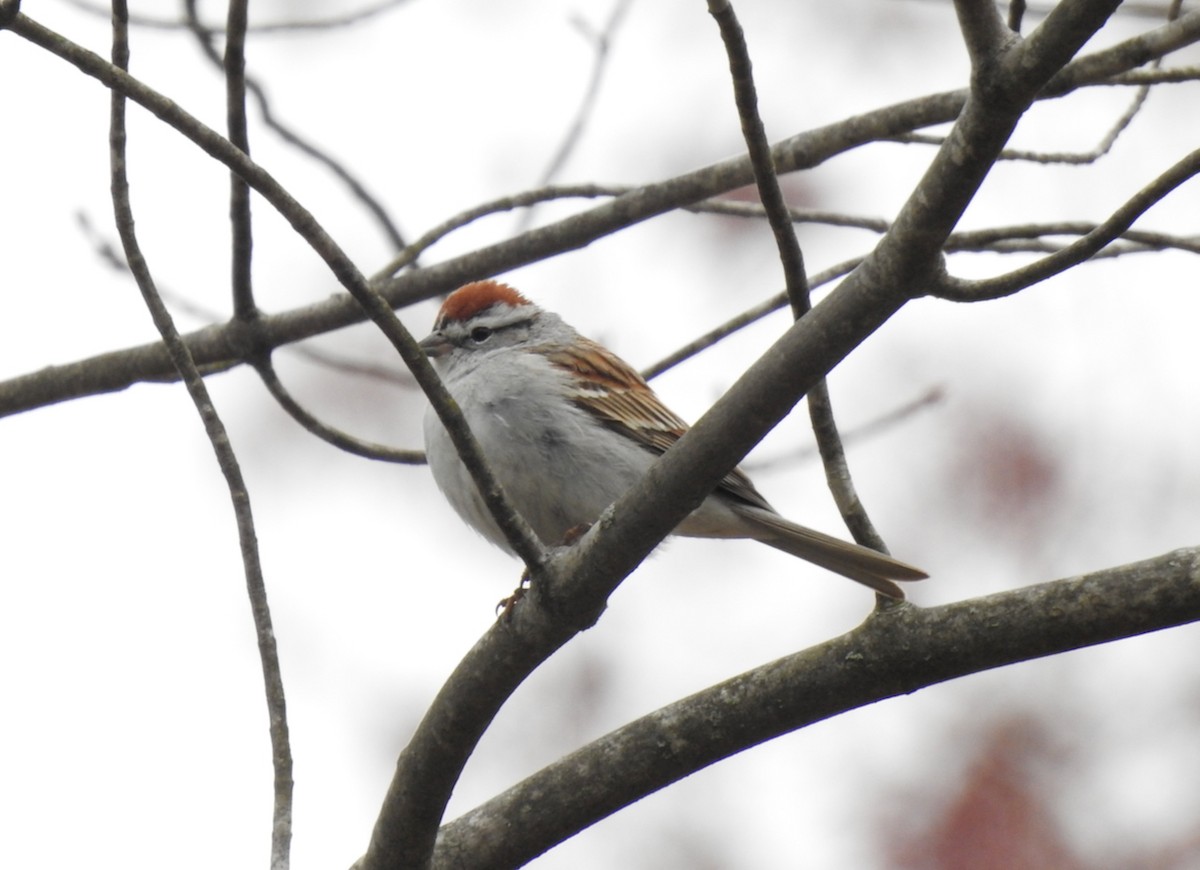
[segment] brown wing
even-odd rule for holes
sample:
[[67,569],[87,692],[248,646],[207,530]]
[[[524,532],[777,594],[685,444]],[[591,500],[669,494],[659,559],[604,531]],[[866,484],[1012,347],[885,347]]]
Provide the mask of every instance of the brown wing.
[[[575,346],[557,348],[545,353],[553,364],[573,373],[577,387],[570,399],[606,425],[657,453],[662,453],[675,443],[688,428],[688,424],[666,407],[640,375],[624,361],[588,339],[581,337]],[[722,479],[719,488],[735,498],[764,509],[773,510],[741,470],[736,468]]]

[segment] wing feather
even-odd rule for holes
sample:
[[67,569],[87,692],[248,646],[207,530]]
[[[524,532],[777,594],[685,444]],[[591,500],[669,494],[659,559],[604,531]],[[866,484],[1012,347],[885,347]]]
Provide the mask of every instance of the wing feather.
[[[556,347],[548,351],[542,349],[553,364],[570,372],[575,386],[570,400],[606,425],[657,453],[666,452],[688,428],[688,424],[664,405],[644,379],[629,365],[594,342],[581,337],[576,345]],[[720,490],[751,505],[771,510],[770,505],[741,470],[735,467],[718,485]]]

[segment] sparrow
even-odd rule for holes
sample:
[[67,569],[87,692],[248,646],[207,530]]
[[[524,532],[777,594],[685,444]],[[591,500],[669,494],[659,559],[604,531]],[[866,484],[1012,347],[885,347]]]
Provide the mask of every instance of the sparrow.
[[[431,334],[419,343],[461,410],[486,459],[511,502],[545,544],[561,544],[572,531],[587,526],[640,479],[655,460],[681,437],[689,426],[663,403],[643,377],[612,351],[583,336],[553,313],[542,309],[506,284],[488,280],[467,284],[451,294],[441,306]],[[903,600],[904,594],[896,582],[925,578],[926,572],[881,553],[791,522],[776,512],[739,467],[722,478],[715,491],[671,532],[688,537],[753,539],[865,585],[886,596]],[[436,484],[460,517],[493,544],[511,550],[432,407],[423,419],[427,458]]]

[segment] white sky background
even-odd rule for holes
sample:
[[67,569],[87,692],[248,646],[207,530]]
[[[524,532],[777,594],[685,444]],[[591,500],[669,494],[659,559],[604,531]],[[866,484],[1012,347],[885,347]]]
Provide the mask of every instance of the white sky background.
[[[229,498],[196,414],[181,386],[144,385],[0,420],[0,541],[5,557],[0,592],[0,866],[263,867],[268,853],[271,778],[261,681]],[[831,377],[835,407],[848,430],[938,387],[943,401],[849,451],[859,490],[894,552],[934,575],[911,594],[919,605],[942,603],[1151,556],[1198,541],[1200,494],[1196,257],[1167,253],[1097,264],[1004,301],[967,307],[927,299],[910,304]],[[637,804],[535,862],[537,868],[884,868],[884,839],[918,831],[939,809],[991,723],[1022,715],[1042,723],[1067,758],[1045,772],[1046,791],[1074,849],[1098,867],[1181,837],[1200,816],[1194,626],[970,678],[852,713],[750,751]],[[293,425],[246,368],[208,380],[249,482],[286,683],[296,776],[294,868],[346,867],[363,849],[397,754],[437,687],[492,619],[492,604],[514,586],[520,569],[459,524],[421,467],[388,466],[341,454]],[[346,163],[388,206],[410,239],[461,209],[534,186],[575,112],[593,61],[570,16],[602,25],[609,3],[415,1],[363,25],[331,32],[252,37],[247,61],[280,118]],[[873,604],[865,591],[753,543],[674,541],[619,589],[603,619],[535,674],[502,712],[469,764],[449,811],[453,817],[584,742],[691,691],[853,628]],[[0,80],[5,81],[1,224],[0,379],[156,338],[133,282],[102,264],[73,217],[81,211],[110,239],[106,90],[12,34],[0,34]],[[640,367],[781,288],[767,225],[674,214],[504,278]],[[963,85],[968,67],[949,2],[781,3],[740,1],[767,128],[774,139],[903,99]],[[722,45],[702,1],[635,2],[615,40],[596,111],[560,180],[640,184],[718,161],[742,149]],[[225,173],[189,143],[131,105],[130,159],[137,230],[162,287],[207,308],[229,312]],[[1200,141],[1195,84],[1162,88],[1104,164],[1089,168],[1000,167],[966,217],[966,228],[1048,219],[1100,219]],[[420,397],[315,365],[283,351],[278,365],[296,395],[329,422],[398,446],[419,446]],[[892,217],[933,152],[884,144],[788,181],[794,204]],[[394,253],[330,175],[255,126],[251,152],[307,206],[368,274]],[[342,292],[314,255],[256,198],[255,282],[261,308],[281,311]],[[134,31],[133,73],[215,127],[223,126],[223,86],[184,33]],[[684,416],[695,419],[788,324],[782,312],[657,381],[661,393]],[[1128,102],[1129,92],[1095,91],[1036,109],[1014,144],[1047,150],[1090,149]],[[840,527],[817,465],[777,464],[755,477],[782,513],[832,532]],[[107,23],[61,3],[25,3],[30,16],[107,56]],[[866,250],[866,234],[804,227],[800,236],[812,272]],[[993,458],[1050,469],[1051,482],[1015,503],[996,501]],[[1138,225],[1192,234],[1200,210],[1193,181]],[[319,346],[381,364],[400,364],[369,326],[320,339]],[[427,255],[431,263],[512,233],[517,217],[504,215],[452,236]],[[760,463],[809,445],[805,413],[793,414],[750,459]],[[258,20],[329,15],[351,4],[261,2]],[[956,274],[993,274],[1016,260],[954,258]],[[415,334],[427,332],[435,305],[400,312]],[[1119,20],[1098,40],[1106,45],[1150,25]],[[538,222],[586,206],[541,209]]]

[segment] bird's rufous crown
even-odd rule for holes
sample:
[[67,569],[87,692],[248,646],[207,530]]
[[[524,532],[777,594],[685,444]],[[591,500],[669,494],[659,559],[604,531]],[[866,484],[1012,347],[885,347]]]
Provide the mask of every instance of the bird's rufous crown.
[[491,280],[486,280],[467,284],[454,291],[444,302],[439,313],[439,321],[455,321],[464,322],[497,304],[505,304],[515,307],[533,304],[509,285]]

